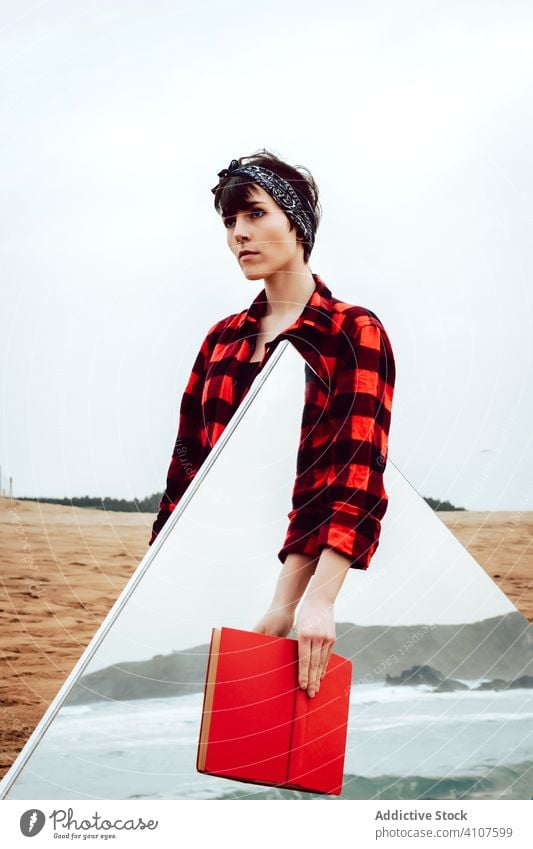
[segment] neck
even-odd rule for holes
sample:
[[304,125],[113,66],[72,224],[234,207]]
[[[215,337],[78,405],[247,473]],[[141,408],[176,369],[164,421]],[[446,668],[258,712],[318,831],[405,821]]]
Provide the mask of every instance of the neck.
[[265,290],[268,303],[266,313],[267,315],[282,319],[297,312],[301,312],[311,297],[316,285],[310,267],[306,265],[295,271],[280,270],[264,278]]

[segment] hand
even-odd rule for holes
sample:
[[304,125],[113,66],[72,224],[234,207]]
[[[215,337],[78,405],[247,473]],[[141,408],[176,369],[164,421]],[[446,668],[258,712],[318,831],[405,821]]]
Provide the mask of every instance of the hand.
[[333,603],[318,596],[311,596],[307,595],[304,600],[299,611],[296,626],[299,659],[298,682],[302,689],[307,689],[308,696],[313,697],[319,691],[321,678],[324,676],[336,638]]
[[267,612],[258,622],[252,630],[256,632],[275,636],[286,637],[293,626],[294,618],[294,611],[282,606],[269,608]]

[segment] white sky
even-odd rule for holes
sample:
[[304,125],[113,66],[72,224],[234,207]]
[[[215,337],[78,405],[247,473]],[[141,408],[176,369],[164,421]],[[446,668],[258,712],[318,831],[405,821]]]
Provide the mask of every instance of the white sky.
[[183,389],[202,338],[213,322],[248,305],[263,285],[245,280],[228,249],[210,189],[231,159],[265,146],[291,162],[308,166],[319,184],[324,215],[310,264],[337,297],[371,308],[382,319],[393,344],[398,372],[389,457],[419,492],[474,509],[533,509],[531,294],[533,8],[529,2],[300,2],[244,5],[236,2],[63,2],[0,2],[0,149],[3,191],[0,212],[1,401],[0,454],[4,485],[12,474],[15,495],[143,497],[164,487]]

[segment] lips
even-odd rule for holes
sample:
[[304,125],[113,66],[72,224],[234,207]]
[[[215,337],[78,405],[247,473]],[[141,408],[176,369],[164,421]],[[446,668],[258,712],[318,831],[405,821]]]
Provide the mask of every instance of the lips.
[[252,256],[257,255],[257,252],[247,251],[241,251],[239,254],[239,259],[240,259],[246,256]]

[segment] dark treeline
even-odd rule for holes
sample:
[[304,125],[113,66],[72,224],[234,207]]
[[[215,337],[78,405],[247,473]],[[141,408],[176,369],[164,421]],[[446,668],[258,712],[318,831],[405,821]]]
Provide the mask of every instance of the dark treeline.
[[[58,499],[45,497],[33,498],[20,497],[16,500],[25,500],[79,507],[84,507],[106,511],[157,513],[162,493],[155,493],[150,496],[140,499],[129,500],[105,497],[101,498],[88,496]],[[424,499],[434,511],[448,511],[465,510],[465,507],[456,507],[448,501],[442,501],[429,497],[424,497]]]
[[442,501],[428,497],[424,497],[424,499],[434,511],[464,511],[466,508],[452,505],[449,501]]
[[50,503],[69,506],[82,507],[107,511],[134,512],[141,512],[152,513],[157,512],[162,493],[154,493],[153,495],[140,499],[129,500],[105,497],[101,498],[88,496],[68,498],[33,498],[19,497],[17,500],[37,501],[43,503]]

